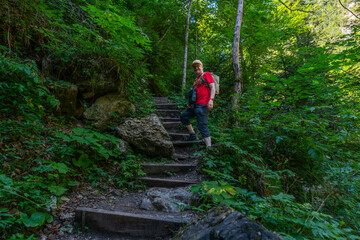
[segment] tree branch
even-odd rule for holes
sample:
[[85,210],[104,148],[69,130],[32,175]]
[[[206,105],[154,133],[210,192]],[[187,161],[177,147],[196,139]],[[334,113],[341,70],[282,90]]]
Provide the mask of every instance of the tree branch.
[[[163,35],[158,41],[157,43],[160,43],[164,38],[167,34],[170,29],[173,25],[174,22],[176,21],[179,14],[177,14],[175,18],[171,23],[170,25],[167,29]],[[183,11],[184,10],[186,5],[188,4],[190,0],[186,2],[183,6],[181,10],[182,13]],[[168,22],[166,21],[170,19],[170,17],[171,17],[175,14],[171,14],[165,21],[164,23]]]
[[299,9],[292,9],[285,4],[285,3],[280,0],[277,0],[288,9],[291,11],[298,11],[308,13],[315,13],[312,11],[307,11]]
[[338,0],[341,6],[348,11],[355,17],[359,19],[360,19],[360,17],[359,17],[352,12],[351,10],[344,6],[342,2],[340,1],[342,0]]

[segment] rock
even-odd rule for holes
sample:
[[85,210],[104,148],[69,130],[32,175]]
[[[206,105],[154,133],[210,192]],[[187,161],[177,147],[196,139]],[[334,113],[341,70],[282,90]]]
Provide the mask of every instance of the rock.
[[174,203],[181,205],[188,206],[197,199],[197,195],[189,191],[190,187],[189,187],[185,187],[173,189],[163,188],[156,188],[158,187],[148,189],[145,193],[141,203],[140,208],[147,210],[158,210],[168,212],[180,212],[181,210],[179,206]]
[[129,143],[121,139],[120,140],[119,138],[120,142],[117,146],[117,147],[121,153],[125,153],[129,148]]
[[256,239],[263,240],[281,240],[282,238],[278,235],[265,229],[265,228],[239,212],[227,206],[223,205],[219,205],[218,207],[211,209],[206,217],[192,225],[184,232],[183,232],[179,238],[179,240],[186,240],[190,239],[195,240],[230,239],[237,240],[252,240]]
[[116,128],[117,134],[123,139],[130,143],[129,144],[134,146],[138,149],[151,156],[156,156],[169,157],[173,155],[174,151],[174,147],[167,132],[161,123],[157,115],[156,114],[152,114],[141,119],[129,118],[122,124]]
[[82,97],[85,99],[89,99],[94,98],[95,94],[94,92],[84,92],[86,93],[82,93]]
[[121,97],[121,95],[117,93],[111,93],[97,99],[95,103],[83,113],[84,118],[93,123],[95,127],[101,130],[105,130],[108,125],[112,125],[119,121],[121,117],[129,116],[132,111],[135,111],[135,106],[127,100]]
[[77,95],[78,97],[78,87],[75,85],[69,85],[71,86],[63,87],[56,87],[54,90],[54,94],[56,98],[60,101],[60,114],[63,114],[69,116],[74,116],[78,118],[80,118],[84,110],[83,106],[82,106],[78,100]]
[[62,227],[58,230],[61,232],[71,233],[70,234],[73,232],[73,226],[71,225],[67,225]]
[[72,212],[68,213],[61,213],[59,217],[60,217],[60,219],[64,221],[64,220],[68,220],[73,218],[74,217],[74,213]]
[[55,240],[56,236],[54,234],[50,234],[47,239],[48,240]]

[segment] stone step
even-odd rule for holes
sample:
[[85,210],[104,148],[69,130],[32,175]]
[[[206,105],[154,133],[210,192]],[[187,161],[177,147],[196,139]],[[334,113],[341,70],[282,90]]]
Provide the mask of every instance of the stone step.
[[157,103],[159,104],[155,104],[155,108],[158,109],[177,109],[177,106],[179,106],[175,103]]
[[171,164],[156,164],[146,163],[142,164],[143,167],[145,172],[149,174],[153,174],[165,172],[165,171],[172,172],[176,172],[185,171],[193,168],[197,166],[197,163],[195,162],[191,163]]
[[124,237],[128,236],[154,239],[160,237],[168,237],[191,219],[183,219],[179,217],[175,217],[168,213],[156,216],[148,214],[138,214],[116,211],[112,211],[80,207],[75,210],[75,221],[81,224],[82,227],[87,227],[95,230],[111,232],[124,234]]
[[176,121],[174,122],[163,122],[162,125],[163,125],[165,129],[170,129],[176,127],[177,127],[182,124],[181,123],[180,121]]
[[154,100],[156,104],[167,103],[168,103],[168,97],[154,97]]
[[178,147],[189,146],[196,144],[198,144],[204,142],[201,140],[197,140],[199,141],[173,141],[173,143],[174,147]]
[[194,184],[198,184],[198,182],[192,181],[178,180],[174,179],[158,178],[144,177],[139,178],[146,186],[151,187],[165,187],[169,188],[180,187],[186,186]]

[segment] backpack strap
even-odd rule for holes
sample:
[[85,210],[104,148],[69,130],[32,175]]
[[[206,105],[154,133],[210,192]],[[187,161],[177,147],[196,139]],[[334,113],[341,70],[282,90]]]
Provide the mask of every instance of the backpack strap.
[[200,83],[205,85],[208,89],[209,90],[208,93],[208,97],[210,100],[211,93],[211,89],[207,81],[205,81],[205,78],[204,80],[203,75],[205,74],[204,72],[201,76],[201,82]]
[[201,76],[201,80],[200,83],[203,84],[210,90],[210,87],[207,81],[205,81],[205,78],[204,80],[203,75],[205,74],[204,72]]

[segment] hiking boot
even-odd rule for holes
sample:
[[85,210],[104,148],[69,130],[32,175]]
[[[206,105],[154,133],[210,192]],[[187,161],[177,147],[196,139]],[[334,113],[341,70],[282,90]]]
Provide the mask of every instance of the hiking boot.
[[183,140],[188,141],[198,141],[199,140],[198,136],[194,133],[191,133],[191,134]]

